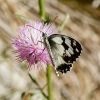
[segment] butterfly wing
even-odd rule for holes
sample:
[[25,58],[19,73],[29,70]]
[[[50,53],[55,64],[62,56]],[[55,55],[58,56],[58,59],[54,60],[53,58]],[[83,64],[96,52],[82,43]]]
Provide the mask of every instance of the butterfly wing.
[[65,72],[70,71],[70,67],[71,68],[74,61],[76,61],[76,59],[80,56],[82,49],[82,47],[79,42],[78,42],[74,39],[70,37],[63,35],[58,34],[54,34],[50,36],[49,35],[48,39],[51,51],[53,55],[53,59],[50,60],[53,60],[54,59],[53,63],[54,62],[55,62],[54,67],[55,65],[56,70],[61,72],[63,73],[67,73]]

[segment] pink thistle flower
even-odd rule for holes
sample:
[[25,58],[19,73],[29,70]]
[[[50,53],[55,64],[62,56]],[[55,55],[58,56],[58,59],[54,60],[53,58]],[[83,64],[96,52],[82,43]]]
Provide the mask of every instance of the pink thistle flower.
[[[44,22],[36,21],[32,22],[30,22],[24,25],[25,26],[20,26],[18,30],[18,34],[19,38],[13,38],[12,40],[13,48],[16,54],[17,52],[18,56],[17,56],[20,61],[24,61],[24,60],[28,61],[29,65],[29,69],[31,66],[35,66],[33,67],[36,68],[43,66],[46,68],[47,64],[47,62],[51,63],[52,65],[51,60],[47,51],[47,50],[44,45],[43,43],[43,39],[42,34],[46,32],[46,33],[48,36],[52,34],[56,34],[57,32],[57,31],[54,25],[48,24],[44,24]],[[45,51],[44,49],[45,48]]]

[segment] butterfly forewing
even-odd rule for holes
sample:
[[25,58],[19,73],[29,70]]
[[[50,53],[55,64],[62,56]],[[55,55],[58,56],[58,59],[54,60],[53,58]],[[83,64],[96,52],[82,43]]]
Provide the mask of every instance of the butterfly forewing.
[[74,61],[76,61],[76,59],[80,56],[82,49],[82,48],[79,42],[78,42],[74,39],[70,37],[63,35],[58,34],[55,34],[51,35],[47,38],[49,43],[53,58],[52,56],[51,59],[51,60],[55,60],[52,62],[55,62],[55,64],[53,64],[57,71],[64,73],[67,73],[65,72],[70,71],[70,67],[71,68]]

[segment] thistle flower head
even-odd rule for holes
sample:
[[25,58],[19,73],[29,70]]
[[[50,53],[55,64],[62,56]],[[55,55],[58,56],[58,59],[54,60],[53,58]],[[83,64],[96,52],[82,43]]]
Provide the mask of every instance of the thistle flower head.
[[20,26],[18,30],[18,34],[19,38],[13,38],[12,40],[13,48],[16,54],[17,52],[18,56],[17,56],[20,61],[22,61],[27,60],[29,64],[29,66],[33,66],[37,68],[42,66],[46,67],[47,66],[47,62],[51,63],[51,61],[48,53],[46,48],[45,47],[43,43],[43,39],[42,34],[45,33],[49,36],[49,35],[54,34],[58,33],[57,32],[57,31],[54,25],[48,24],[44,24],[44,22],[36,21],[32,22],[30,22],[24,25],[25,26]]

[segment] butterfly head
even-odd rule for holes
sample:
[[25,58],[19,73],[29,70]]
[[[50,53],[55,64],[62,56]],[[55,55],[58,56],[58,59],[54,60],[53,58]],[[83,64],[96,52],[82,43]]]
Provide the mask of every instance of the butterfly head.
[[46,33],[43,33],[42,36],[45,42],[46,40],[47,42],[47,39],[48,37]]
[[45,34],[44,32],[42,35],[43,38],[46,38],[47,36],[46,32]]

